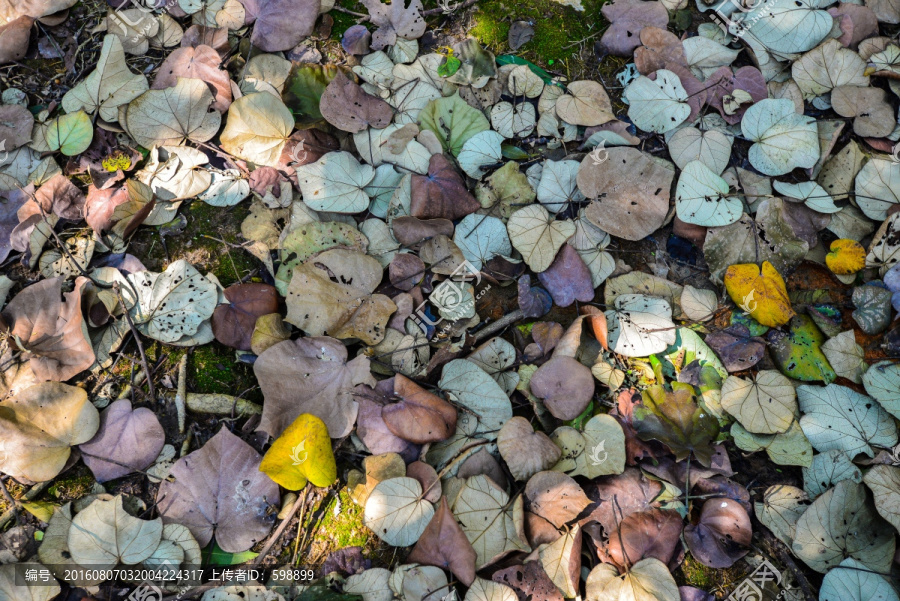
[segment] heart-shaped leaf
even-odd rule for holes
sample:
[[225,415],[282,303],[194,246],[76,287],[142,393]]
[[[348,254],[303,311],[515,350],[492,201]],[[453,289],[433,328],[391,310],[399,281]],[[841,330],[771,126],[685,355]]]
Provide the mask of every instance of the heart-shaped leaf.
[[116,479],[136,471],[144,470],[155,462],[165,443],[165,433],[155,414],[149,408],[140,408],[133,410],[131,402],[126,399],[121,399],[108,406],[100,415],[99,429],[93,438],[79,447],[84,457],[85,464],[90,468],[98,482],[104,482]]
[[303,413],[297,417],[273,443],[260,463],[259,469],[277,483],[288,490],[301,490],[309,482],[315,486],[326,487],[333,483],[337,476],[337,469],[328,430],[324,422],[313,414]]

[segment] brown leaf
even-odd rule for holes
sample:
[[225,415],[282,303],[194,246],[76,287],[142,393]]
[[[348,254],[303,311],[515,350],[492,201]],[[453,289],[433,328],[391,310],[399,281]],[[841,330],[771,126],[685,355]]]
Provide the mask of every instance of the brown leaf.
[[396,436],[388,429],[382,416],[382,410],[388,399],[388,394],[382,394],[378,389],[382,382],[390,382],[392,391],[393,382],[389,379],[379,382],[379,386],[375,389],[365,385],[360,385],[355,388],[354,395],[359,405],[357,424],[357,434],[372,454],[395,453],[400,454],[408,462],[418,456],[420,447]]
[[122,186],[114,188],[98,189],[91,184],[84,205],[84,219],[93,230],[98,233],[108,230],[114,225],[113,216],[116,207],[128,201],[129,197],[126,187]]
[[838,86],[832,90],[831,96],[833,109],[841,116],[854,118],[853,127],[854,133],[863,137],[881,138],[890,134],[893,129],[893,109],[886,99],[886,92],[880,88],[853,86]]
[[500,453],[515,479],[525,481],[539,472],[549,469],[559,461],[562,451],[544,432],[535,432],[531,424],[525,417],[516,416],[505,422],[497,436],[497,446]]
[[275,517],[266,510],[270,505],[278,506],[280,501],[279,486],[258,468],[263,458],[252,447],[223,427],[220,431],[201,448],[179,459],[172,467],[169,479],[163,480],[157,495],[157,509],[165,524],[178,523],[188,528],[201,546],[207,546],[215,533],[216,543],[225,551],[231,553],[243,552],[262,540],[271,530]]
[[298,45],[303,39],[312,34],[321,4],[320,0],[270,0],[260,3],[250,43],[266,52],[287,51]]
[[13,247],[10,241],[10,237],[13,231],[19,224],[18,210],[23,206],[28,199],[28,196],[16,190],[0,195],[0,262],[4,262],[9,254]]
[[160,66],[151,88],[157,90],[175,87],[178,77],[199,79],[205,82],[214,91],[215,101],[211,107],[223,114],[227,111],[232,101],[231,82],[228,72],[220,68],[221,59],[218,52],[212,47],[200,44],[195,47],[184,47],[174,50]]
[[752,535],[752,529],[749,517],[745,509],[736,501],[724,498],[713,498],[704,503],[699,522],[687,525],[684,529],[685,540],[692,555],[703,565],[717,569],[730,567],[739,559],[748,553]]
[[339,70],[336,76],[328,85],[323,93],[320,103],[320,111],[326,120],[340,130],[351,133],[359,133],[370,127],[377,129],[382,129],[391,123],[393,116],[393,109],[388,103],[381,99],[367,93],[357,84],[347,77],[343,70]]
[[126,399],[121,399],[109,405],[100,415],[100,427],[93,439],[79,446],[85,463],[94,475],[97,481],[103,483],[145,469],[154,463],[165,443],[165,434],[154,412],[147,408],[132,409],[132,403]]
[[543,544],[549,544],[559,539],[563,534],[546,519],[529,511],[525,511],[525,529],[528,541],[532,548],[536,548]]
[[[226,27],[215,28],[199,25],[193,25],[185,31],[181,41],[181,47],[197,47],[203,45],[211,47],[217,51],[222,56],[229,50],[228,31]],[[173,3],[166,3],[171,8]],[[173,4],[177,9],[177,3]]]
[[566,420],[573,419],[582,413],[592,398],[594,391],[594,379],[590,369],[571,357],[561,356],[555,356],[538,368],[533,375],[530,384],[531,392],[543,400],[551,414],[559,419]]
[[[0,108],[0,152],[10,152],[15,149],[31,142],[34,119],[30,111],[24,106],[16,104],[2,104]],[[0,54],[2,54],[3,34],[3,29],[0,29]]]
[[415,287],[424,277],[426,272],[425,264],[422,259],[415,255],[410,253],[398,253],[392,260],[388,267],[389,278],[392,285],[396,288],[403,291],[408,291]]
[[589,155],[582,162],[577,175],[578,188],[590,199],[595,199],[585,210],[585,216],[591,222],[614,236],[636,241],[644,238],[660,228],[669,212],[670,190],[675,171],[672,164],[630,147],[616,147],[608,150],[608,160],[597,165]]
[[413,174],[411,182],[411,203],[410,214],[414,217],[426,219],[439,218],[457,220],[480,209],[481,205],[469,192],[464,181],[444,154],[433,154],[430,159],[428,176]]
[[719,356],[728,372],[734,372],[748,369],[760,361],[765,353],[765,343],[758,337],[751,337],[748,327],[742,324],[736,324],[710,334],[705,339],[706,344]]
[[217,306],[211,319],[211,326],[216,339],[227,346],[240,350],[249,351],[251,347],[251,340],[257,320],[261,316],[277,312],[279,297],[275,288],[266,284],[249,283],[232,285],[223,291],[228,303]]
[[400,402],[385,406],[382,413],[386,426],[394,435],[410,442],[421,444],[444,440],[451,436],[456,429],[457,411],[451,404],[434,394],[426,390],[401,374],[396,374],[394,378],[394,394],[401,399]]
[[352,26],[345,31],[342,37],[341,44],[343,48],[347,53],[355,55],[364,55],[370,53],[371,34],[365,26],[361,24],[357,24]]
[[586,524],[592,521],[598,522],[607,533],[615,532],[620,522],[626,517],[634,513],[651,510],[658,505],[654,502],[664,488],[660,482],[648,479],[638,468],[626,468],[623,474],[612,476],[587,487],[586,492],[589,498],[594,504],[589,515],[579,520],[579,524]]
[[473,476],[482,474],[486,476],[503,489],[507,488],[508,480],[504,471],[498,460],[486,449],[482,447],[470,455],[460,466],[457,472],[458,478],[467,478]]
[[360,355],[347,363],[348,350],[341,342],[329,337],[307,337],[292,341],[284,341],[269,348],[254,362],[254,371],[265,399],[261,421],[257,429],[277,438],[301,413],[311,413],[324,421],[332,438],[340,438],[350,433],[356,420],[357,404],[353,397],[353,388],[359,384],[375,385],[369,369],[369,359]]
[[533,340],[538,344],[543,354],[547,354],[554,349],[564,333],[563,327],[558,322],[539,322],[534,324],[531,331]]
[[[409,216],[403,216],[393,219],[391,226],[395,239],[402,245],[414,248],[421,243],[443,236],[449,239],[453,235],[454,227],[452,222],[448,219],[428,219],[424,220]],[[445,257],[447,253],[434,253],[440,255],[434,257],[435,262],[441,262]]]
[[674,34],[663,28],[650,26],[642,29],[640,35],[641,47],[636,48],[634,52],[634,62],[639,73],[646,75],[653,73],[660,69],[672,70],[672,65],[678,65],[685,69],[689,68],[681,40]]
[[563,601],[563,597],[559,589],[555,586],[546,573],[540,561],[530,561],[521,566],[514,566],[495,572],[492,577],[493,581],[509,585],[516,593],[520,601]]
[[657,509],[634,513],[622,519],[617,532],[609,533],[609,542],[606,551],[609,556],[620,568],[625,569],[645,558],[655,558],[667,564],[676,556],[680,546],[680,537],[683,525],[682,518],[676,511]]
[[31,29],[35,20],[27,16],[21,16],[1,26],[0,27],[0,64],[21,60],[27,52],[30,38]]
[[412,551],[407,558],[407,562],[436,566],[450,571],[466,586],[471,585],[475,578],[475,568],[476,554],[471,544],[457,522],[449,507],[446,497],[442,497],[439,507],[426,527]]
[[80,221],[83,217],[84,212],[85,196],[67,177],[61,174],[57,174],[39,188],[35,194],[35,199],[41,206],[45,212],[54,214],[61,218],[76,221]]
[[421,461],[414,461],[407,466],[406,473],[407,477],[414,478],[421,484],[423,492],[423,498],[432,503],[437,503],[441,500],[442,488],[441,481],[435,469],[430,465]]
[[765,79],[761,72],[756,67],[750,66],[741,67],[732,73],[731,67],[726,66],[719,69],[708,78],[704,83],[706,90],[705,102],[717,110],[728,124],[734,124],[739,123],[748,105],[743,105],[731,115],[725,110],[724,103],[726,96],[730,96],[739,89],[749,93],[754,103],[769,97]]
[[525,495],[529,502],[529,510],[547,520],[559,529],[576,518],[591,502],[582,489],[573,478],[563,473],[550,471],[544,471],[536,474],[527,483],[525,489]]
[[82,288],[90,282],[87,278],[79,277],[76,281],[74,291],[62,295],[62,278],[47,279],[27,287],[12,299],[1,315],[10,326],[12,335],[17,336],[30,358],[30,367],[39,381],[47,380],[64,381],[90,367],[95,359],[94,351],[83,331],[83,319],[81,311]]
[[644,27],[656,27],[664,30],[668,24],[668,13],[662,2],[637,0],[615,0],[604,5],[601,11],[603,15],[611,24],[600,40],[600,44],[607,49],[609,53],[618,56],[630,56],[635,49],[640,45],[640,34]]
[[[296,131],[289,137],[279,160],[278,169],[289,171],[289,176],[296,182],[297,175],[294,167],[313,163],[329,152],[340,150],[340,144],[335,137],[319,129],[312,128]],[[292,168],[288,169],[289,164]]]
[[878,19],[871,7],[842,2],[835,7],[828,8],[828,12],[838,21],[842,34],[837,40],[844,46],[856,50],[862,40],[878,35]]

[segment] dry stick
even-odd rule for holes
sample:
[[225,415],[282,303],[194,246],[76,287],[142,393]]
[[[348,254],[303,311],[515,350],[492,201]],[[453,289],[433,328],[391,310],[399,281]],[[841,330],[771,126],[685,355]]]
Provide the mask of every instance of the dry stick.
[[118,299],[126,309],[123,313],[134,337],[139,353],[143,369],[147,377],[147,382],[151,399],[154,404],[157,402],[153,380],[152,373],[149,368],[141,339],[128,310],[117,282],[113,287],[117,295]]
[[305,487],[303,494],[303,499],[298,520],[298,527],[295,539],[294,551],[292,556],[291,565],[295,565],[297,559],[299,548],[300,538],[300,534],[305,516],[305,511],[308,494],[310,489],[309,487]]
[[507,327],[524,318],[526,313],[521,309],[517,309],[479,331],[474,334],[475,341],[477,342]]

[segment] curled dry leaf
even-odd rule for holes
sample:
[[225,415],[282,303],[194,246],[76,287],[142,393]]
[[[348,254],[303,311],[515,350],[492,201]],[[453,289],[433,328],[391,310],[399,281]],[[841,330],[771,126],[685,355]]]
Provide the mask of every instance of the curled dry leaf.
[[752,535],[752,529],[747,511],[735,500],[724,498],[712,498],[704,503],[699,522],[685,526],[684,535],[691,554],[702,564],[714,568],[726,568],[748,553]]
[[275,313],[278,309],[278,296],[274,287],[264,284],[236,284],[225,289],[224,294],[227,302],[216,307],[211,319],[211,325],[216,339],[227,346],[246,351],[251,350],[251,344],[258,318],[266,315]]
[[384,406],[381,415],[388,430],[397,437],[418,444],[441,441],[449,438],[456,428],[457,418],[457,411],[452,405],[438,396],[428,391],[401,374],[395,374],[393,394],[399,398],[399,402]]

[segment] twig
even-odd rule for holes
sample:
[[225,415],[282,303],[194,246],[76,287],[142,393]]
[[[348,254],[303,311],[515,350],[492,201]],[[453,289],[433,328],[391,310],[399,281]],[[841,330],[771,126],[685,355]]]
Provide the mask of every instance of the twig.
[[146,373],[148,386],[151,399],[154,404],[156,403],[155,387],[153,383],[152,373],[149,368],[141,339],[128,310],[120,289],[118,283],[113,285],[119,301],[125,308],[124,315],[134,337],[138,349],[143,370]]
[[257,557],[252,560],[248,565],[250,567],[259,565],[265,558],[286,529],[289,523],[301,508],[306,495],[298,496],[288,514],[278,527],[269,538]]
[[359,22],[369,21],[371,17],[367,14],[359,13],[336,5],[331,8],[334,10],[360,18],[362,20]]
[[175,401],[175,405],[177,414],[179,433],[183,435],[185,431],[186,415],[186,385],[187,363],[187,352],[180,359],[178,367],[178,377]]
[[305,509],[309,491],[309,487],[305,487],[303,494],[303,499],[298,520],[298,524],[297,533],[295,539],[295,543],[294,550],[291,562],[291,565],[295,565],[298,555],[300,539],[300,534],[305,516]]
[[487,326],[485,328],[474,334],[474,340],[477,342],[507,327],[524,318],[525,314],[522,309],[518,309]]

